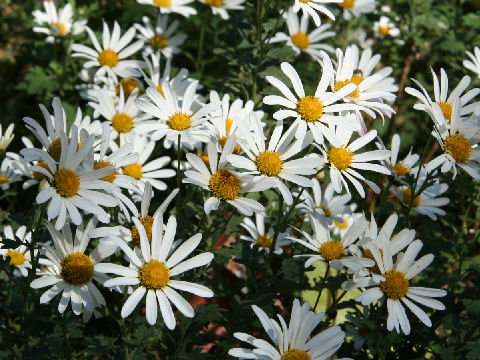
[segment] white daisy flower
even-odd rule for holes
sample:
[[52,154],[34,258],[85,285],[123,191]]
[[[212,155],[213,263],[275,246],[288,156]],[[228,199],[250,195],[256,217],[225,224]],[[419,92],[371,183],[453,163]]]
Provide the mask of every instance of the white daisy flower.
[[343,15],[344,19],[348,20],[354,17],[359,17],[363,14],[372,13],[375,9],[375,0],[344,0],[340,5],[343,9]]
[[471,59],[471,61],[467,60],[463,60],[463,66],[467,69],[473,72],[480,78],[480,49],[477,45],[474,49],[474,53],[472,53],[468,51],[466,51],[467,56]]
[[[247,145],[239,144],[246,156],[233,155],[228,156],[227,160],[233,167],[245,169],[259,181],[267,179],[271,181],[271,184],[279,189],[285,201],[288,205],[292,204],[293,200],[290,190],[282,181],[290,182],[303,187],[311,187],[312,183],[310,179],[304,176],[317,174],[316,168],[324,164],[324,160],[316,154],[307,155],[302,158],[298,158],[300,152],[304,150],[313,141],[311,132],[307,132],[303,138],[295,139],[296,125],[291,125],[289,129],[282,135],[283,129],[283,120],[277,121],[275,128],[272,134],[267,148],[261,122],[254,116],[250,114],[248,121],[238,119],[237,124]],[[254,131],[250,132],[247,127],[247,122],[254,126]]]
[[137,135],[131,139],[133,142],[133,150],[139,154],[139,161],[122,167],[122,173],[137,180],[137,185],[143,193],[147,181],[156,189],[162,191],[167,189],[167,186],[161,179],[174,177],[176,173],[173,169],[164,169],[165,166],[170,163],[170,157],[166,156],[158,157],[151,161],[147,162],[147,161],[153,152],[155,145],[155,141],[148,141],[146,137]]
[[341,3],[343,0],[294,0],[293,10],[296,14],[301,9],[303,13],[308,14],[313,20],[316,26],[320,26],[321,22],[319,14],[316,12],[319,12],[325,15],[331,19],[331,20],[335,20],[335,16],[324,4],[328,4]]
[[316,216],[321,215],[325,217],[328,224],[331,225],[335,221],[341,223],[343,223],[342,215],[350,212],[350,208],[347,204],[351,199],[351,194],[347,193],[347,194],[335,196],[334,186],[330,182],[322,195],[322,187],[316,178],[312,178],[312,196],[308,190],[303,191],[300,197],[302,200],[297,207],[303,212],[309,215]]
[[[266,232],[265,229],[265,219],[263,215],[259,214],[255,214],[255,223],[248,217],[244,218],[244,221],[240,225],[247,231],[249,235],[241,235],[240,238],[241,239],[252,243],[251,246],[258,245],[258,251],[264,251],[268,254],[273,241],[274,234],[274,230],[271,226]],[[283,250],[282,248],[292,243],[286,238],[289,236],[289,232],[284,233],[279,233],[276,241],[274,253],[277,254],[282,254]]]
[[349,204],[343,213],[338,215],[341,220],[333,220],[332,224],[330,225],[330,229],[334,235],[339,236],[344,236],[345,234],[353,224],[358,217],[362,217],[364,213],[356,212],[357,208],[357,204]]
[[139,127],[137,132],[141,134],[150,133],[152,141],[157,141],[165,137],[167,141],[171,144],[177,141],[179,135],[182,141],[182,145],[192,150],[194,144],[199,141],[206,142],[210,141],[212,130],[207,126],[208,114],[214,111],[220,106],[220,102],[210,103],[197,108],[193,107],[198,81],[194,80],[186,90],[182,101],[180,101],[179,96],[175,94],[170,83],[165,80],[162,84],[162,88],[165,96],[161,95],[156,88],[148,88],[146,92],[146,97],[142,97],[136,100],[136,103],[139,108],[157,119],[154,123],[150,123]]
[[324,216],[320,215],[315,216],[309,215],[309,221],[313,232],[313,236],[299,229],[296,230],[303,236],[304,240],[291,237],[289,239],[302,245],[315,252],[314,254],[295,255],[298,257],[309,257],[305,263],[305,268],[312,266],[315,262],[320,260],[328,262],[331,267],[336,270],[340,270],[346,267],[351,273],[356,272],[365,267],[370,267],[374,265],[374,261],[363,257],[356,251],[355,243],[364,232],[367,226],[366,221],[364,217],[358,217],[339,242],[331,239],[328,225]]
[[396,179],[400,179],[411,173],[415,170],[414,165],[419,161],[420,157],[418,154],[412,154],[413,147],[411,148],[408,154],[403,160],[399,161],[398,157],[400,146],[401,139],[398,134],[394,134],[392,138],[391,149],[391,153],[390,157],[385,160],[386,164],[391,170]]
[[232,136],[227,139],[219,159],[216,144],[211,142],[207,146],[207,150],[209,162],[209,169],[199,156],[189,153],[186,155],[188,163],[195,170],[189,170],[185,171],[185,177],[182,182],[196,185],[210,191],[210,196],[204,205],[205,214],[209,214],[213,210],[217,210],[222,200],[237,208],[243,215],[250,216],[254,213],[264,213],[264,208],[259,202],[239,195],[243,193],[263,191],[272,187],[271,181],[267,180],[259,181],[254,181],[251,176],[234,172],[227,169],[227,158],[233,151],[235,144],[235,138]]
[[303,85],[298,74],[292,66],[284,61],[281,65],[282,72],[289,78],[297,96],[295,96],[283,82],[272,76],[267,76],[266,80],[279,90],[283,96],[271,95],[264,97],[263,102],[269,105],[278,105],[288,108],[276,111],[273,115],[274,119],[278,120],[282,120],[288,117],[292,117],[296,118],[294,125],[298,125],[296,134],[296,138],[303,139],[308,129],[312,131],[315,141],[321,145],[323,142],[323,135],[327,128],[326,125],[332,124],[347,127],[353,130],[359,130],[360,126],[357,120],[333,114],[343,111],[360,110],[359,106],[355,104],[349,104],[335,103],[356,89],[356,85],[352,84],[348,84],[340,90],[336,92],[327,92],[327,89],[334,76],[332,63],[328,55],[323,52],[322,62],[322,75],[314,95],[306,95]]
[[185,17],[189,17],[191,15],[196,15],[197,13],[196,9],[186,5],[193,2],[195,0],[136,0],[139,4],[156,6],[162,14],[177,13]]
[[366,183],[376,193],[380,193],[380,188],[374,183],[366,179],[359,173],[355,169],[372,171],[388,175],[392,174],[389,169],[379,164],[374,164],[369,162],[384,160],[390,156],[390,151],[386,150],[375,150],[358,153],[358,150],[366,145],[376,138],[377,134],[376,130],[372,130],[351,142],[352,131],[337,126],[334,132],[330,130],[328,135],[326,135],[330,145],[323,144],[321,148],[325,161],[330,167],[330,178],[334,186],[335,192],[341,192],[344,185],[348,192],[350,192],[345,178],[349,180],[363,199],[366,193],[358,179]]
[[[356,103],[365,107],[361,110],[370,109],[378,113],[382,116],[390,117],[395,112],[390,105],[383,103],[386,101],[393,102],[397,96],[394,94],[398,89],[393,77],[389,76],[393,70],[391,67],[385,67],[375,72],[375,70],[380,61],[380,54],[373,55],[371,49],[364,50],[361,55],[357,45],[352,45],[346,48],[345,54],[341,49],[336,49],[337,63],[334,80],[332,88],[336,91],[343,90],[344,87],[351,84],[355,84],[356,88],[345,96],[344,101]],[[375,117],[374,112],[367,112],[370,116]]]
[[21,174],[18,170],[18,163],[16,167],[15,160],[9,157],[3,158],[0,168],[0,189],[5,190],[9,188],[11,184],[22,180]]
[[273,345],[264,340],[256,338],[248,334],[238,332],[234,333],[234,337],[253,346],[255,349],[237,348],[229,349],[228,355],[242,359],[275,360],[287,359],[318,360],[326,359],[334,354],[344,342],[345,335],[339,326],[331,327],[312,336],[312,333],[320,323],[324,317],[325,313],[316,314],[310,310],[310,306],[307,302],[301,306],[299,300],[295,299],[293,303],[290,321],[288,325],[281,315],[278,315],[279,322],[270,317],[257,306],[253,305],[252,308],[257,316],[271,341]]
[[411,327],[405,311],[404,304],[426,325],[431,327],[432,323],[427,314],[412,301],[414,301],[431,308],[438,310],[444,310],[445,306],[439,301],[433,298],[446,296],[447,292],[443,290],[423,287],[414,287],[410,286],[410,281],[428,266],[433,260],[434,256],[430,254],[425,255],[416,261],[415,259],[423,245],[420,240],[415,240],[408,247],[405,253],[399,253],[394,264],[392,258],[392,254],[388,251],[390,246],[383,247],[382,252],[375,242],[369,242],[367,246],[373,256],[380,271],[381,280],[379,284],[375,283],[370,277],[366,277],[357,283],[357,287],[362,288],[371,287],[357,296],[356,300],[364,305],[368,305],[378,300],[382,301],[387,300],[388,317],[387,324],[387,328],[390,332],[395,328],[399,334],[400,330],[407,335],[410,333]]
[[48,170],[41,166],[33,166],[28,170],[43,173],[48,179],[51,186],[41,191],[36,198],[37,203],[41,204],[49,201],[47,215],[49,219],[57,219],[55,225],[56,229],[60,230],[68,220],[67,213],[74,224],[79,225],[82,221],[82,217],[78,209],[81,209],[96,216],[103,223],[109,222],[111,216],[100,206],[111,207],[117,206],[117,201],[111,196],[98,190],[103,190],[109,192],[120,190],[117,186],[101,179],[111,174],[116,169],[109,167],[92,171],[88,171],[81,165],[93,150],[94,136],[84,136],[80,148],[78,140],[78,130],[76,126],[72,126],[72,137],[68,139],[66,133],[61,133],[61,155],[58,163],[44,150],[23,148],[20,152],[26,161],[40,160],[47,164]]
[[[14,249],[10,248],[4,248],[5,244],[2,243],[0,238],[0,255],[14,267],[13,275],[20,277],[27,277],[30,268],[32,268],[29,248],[30,246],[32,233],[29,230],[27,233],[26,227],[22,225],[14,233],[11,226],[7,225],[3,230],[5,238],[9,240],[15,240],[22,243]],[[35,255],[38,250],[35,249]]]
[[246,0],[198,0],[205,4],[210,6],[214,15],[218,15],[224,20],[229,20],[229,15],[227,10],[244,10],[244,6],[242,5]]
[[400,34],[400,29],[386,16],[381,16],[379,20],[379,21],[374,22],[373,29],[377,37],[381,37],[381,38],[389,36],[394,37],[398,37]]
[[188,256],[196,249],[200,242],[202,237],[200,233],[196,234],[184,242],[171,253],[177,224],[175,217],[171,216],[168,220],[164,234],[162,218],[157,214],[153,220],[151,244],[149,242],[145,229],[141,222],[135,218],[133,219],[139,233],[141,246],[141,252],[135,253],[126,243],[119,239],[114,239],[130,261],[130,267],[113,264],[98,264],[95,269],[96,271],[115,274],[120,276],[104,282],[104,287],[110,287],[124,285],[130,286],[139,285],[128,298],[122,307],[121,314],[122,318],[128,317],[146,294],[146,319],[149,324],[154,325],[157,320],[157,312],[159,307],[167,328],[174,329],[176,324],[174,314],[170,302],[186,317],[194,317],[193,307],[174,289],[189,292],[202,297],[212,297],[214,292],[200,284],[171,279],[175,276],[179,275],[191,269],[206,265],[215,257],[209,252],[204,252],[182,262]]
[[439,167],[442,172],[447,172],[453,169],[453,178],[455,178],[457,173],[456,165],[465,170],[469,175],[476,179],[480,179],[480,149],[477,145],[480,140],[477,126],[473,125],[478,122],[478,117],[471,117],[476,121],[462,121],[461,114],[461,107],[460,99],[457,98],[452,107],[452,111],[450,120],[445,117],[440,106],[436,103],[432,103],[431,115],[434,120],[435,127],[432,133],[439,143],[444,153],[435,158],[425,165],[425,171],[430,172]]
[[2,126],[0,123],[0,153],[5,152],[7,148],[13,140],[14,137],[13,132],[14,128],[14,124],[13,123],[9,125],[5,131],[5,133],[3,133]]
[[47,222],[46,225],[54,245],[44,245],[47,259],[51,262],[48,271],[43,272],[43,275],[33,281],[30,286],[35,289],[50,287],[40,298],[40,304],[49,303],[57,294],[62,294],[58,307],[59,313],[64,313],[70,301],[74,314],[79,315],[83,310],[84,322],[89,319],[95,308],[106,305],[105,299],[93,282],[93,280],[102,283],[109,277],[95,270],[94,266],[103,260],[104,256],[97,246],[90,254],[86,256],[85,252],[96,224],[96,220],[92,219],[85,226],[81,222],[73,235],[69,225],[65,225],[59,232],[51,223]]
[[72,49],[74,52],[71,57],[80,57],[88,60],[84,65],[85,70],[94,67],[98,67],[97,73],[103,74],[106,70],[103,68],[108,67],[118,76],[125,78],[131,78],[140,76],[138,69],[142,67],[142,62],[135,60],[128,60],[126,59],[142,48],[143,44],[142,39],[131,44],[136,32],[134,27],[130,27],[128,31],[120,38],[120,27],[116,20],[111,34],[106,22],[103,23],[102,46],[101,46],[92,30],[88,27],[84,27],[88,33],[94,48],[93,49],[81,44],[73,44]]
[[148,55],[160,51],[167,58],[172,58],[172,55],[180,52],[179,46],[183,44],[187,38],[187,35],[183,34],[175,34],[178,28],[179,24],[178,20],[173,21],[168,27],[168,15],[158,15],[155,27],[152,25],[150,19],[145,16],[141,18],[145,26],[138,24],[133,24],[139,33],[137,37],[147,44],[144,51]]
[[34,21],[36,23],[45,26],[37,26],[32,28],[34,32],[42,33],[47,35],[46,42],[49,43],[53,43],[56,38],[64,37],[70,34],[76,35],[81,33],[85,30],[86,20],[79,20],[75,21],[73,18],[73,10],[71,4],[67,3],[64,7],[57,12],[56,4],[52,1],[43,1],[45,12],[38,10],[33,11]]
[[434,96],[434,100],[432,100],[423,86],[416,80],[412,79],[421,91],[410,87],[405,88],[405,92],[417,98],[422,102],[414,105],[414,109],[428,112],[431,115],[433,104],[435,103],[439,105],[445,118],[450,121],[452,121],[453,105],[458,99],[460,107],[458,110],[461,117],[474,113],[480,105],[480,101],[468,104],[472,100],[480,93],[480,88],[474,88],[463,94],[469,85],[471,80],[470,76],[464,76],[460,82],[448,96],[448,76],[442,67],[440,70],[440,80],[432,69],[431,70],[433,78]]
[[319,26],[309,34],[308,30],[309,14],[303,13],[300,22],[297,15],[292,8],[289,8],[288,12],[283,16],[287,23],[289,33],[288,35],[282,32],[277,33],[269,42],[273,43],[285,41],[298,55],[302,52],[304,52],[312,56],[321,57],[321,50],[333,53],[335,48],[327,44],[319,42],[336,34],[334,31],[326,31],[331,28],[331,24],[324,24]]

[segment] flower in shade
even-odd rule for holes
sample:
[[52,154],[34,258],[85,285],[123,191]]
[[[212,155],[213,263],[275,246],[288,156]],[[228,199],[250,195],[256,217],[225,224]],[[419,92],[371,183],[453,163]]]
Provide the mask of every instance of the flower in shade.
[[[241,235],[240,238],[245,241],[252,242],[251,246],[258,245],[258,251],[264,251],[268,254],[272,245],[274,234],[274,228],[269,228],[267,232],[265,229],[265,219],[263,215],[259,214],[255,214],[255,223],[248,217],[244,218],[244,221],[240,225],[247,231],[249,235]],[[289,231],[284,233],[280,233],[278,234],[274,252],[276,254],[281,254],[283,251],[283,247],[289,245],[291,242],[287,238]]]
[[14,137],[13,132],[14,128],[14,124],[13,123],[9,125],[5,131],[5,133],[3,133],[2,126],[0,123],[0,153],[5,152],[10,143],[12,142]]
[[344,19],[349,20],[353,17],[359,17],[363,14],[370,13],[375,10],[375,0],[344,0],[339,4],[343,9],[343,15]]
[[94,47],[93,49],[81,44],[73,44],[72,47],[73,52],[72,57],[80,57],[88,60],[84,65],[84,69],[95,68],[99,68],[97,72],[101,73],[105,72],[105,67],[110,69],[118,76],[125,78],[132,78],[140,75],[138,70],[142,65],[141,61],[127,59],[143,47],[143,39],[132,43],[136,31],[134,27],[130,27],[128,31],[122,36],[120,26],[116,20],[111,33],[108,26],[104,21],[103,25],[102,42],[101,46],[92,30],[88,27],[85,28],[89,36]]
[[398,157],[400,146],[401,139],[398,134],[394,134],[392,138],[391,149],[391,156],[385,160],[388,166],[392,171],[392,175],[394,175],[396,179],[400,179],[411,173],[415,170],[413,167],[418,161],[420,157],[418,154],[412,154],[412,147],[406,157],[402,160],[399,160]]
[[374,26],[373,28],[376,35],[383,38],[389,36],[394,37],[398,37],[400,34],[400,29],[397,27],[395,25],[387,16],[381,16],[379,20],[379,21],[374,22]]
[[162,217],[158,213],[154,218],[152,226],[152,235],[150,244],[145,228],[141,222],[135,218],[133,219],[138,231],[141,245],[139,252],[135,252],[122,240],[115,238],[113,239],[126,255],[130,263],[129,267],[111,263],[101,264],[96,265],[95,271],[115,274],[119,276],[104,282],[104,287],[112,287],[122,285],[137,287],[126,300],[121,311],[122,318],[129,316],[141,300],[146,296],[146,318],[148,323],[152,325],[157,322],[157,313],[159,308],[167,328],[174,330],[176,323],[171,303],[186,317],[194,317],[194,311],[192,307],[176,290],[186,291],[202,297],[213,297],[213,292],[204,286],[199,284],[174,279],[172,278],[194,268],[206,265],[213,259],[213,253],[205,252],[185,260],[198,246],[202,237],[201,233],[196,234],[181,244],[172,252],[177,223],[175,217],[171,216],[168,220],[164,234]]
[[244,10],[244,6],[242,5],[246,0],[198,0],[205,4],[210,6],[214,15],[219,15],[222,19],[226,20],[230,19],[227,10]]
[[[11,225],[6,225],[3,230],[5,239],[12,240],[22,243],[15,248],[4,248],[5,244],[2,243],[0,237],[0,255],[14,267],[13,275],[16,276],[28,277],[28,273],[31,268],[30,247],[32,233],[26,229],[26,227],[22,225],[14,233]],[[35,248],[35,254],[38,252]]]
[[188,16],[198,14],[195,8],[186,5],[193,2],[195,0],[136,0],[139,4],[156,6],[162,14],[177,13],[185,17],[190,17]]
[[336,352],[344,342],[345,334],[339,326],[334,326],[320,332],[314,336],[311,334],[320,323],[326,314],[324,313],[315,314],[310,308],[308,302],[301,305],[298,299],[294,299],[293,303],[290,320],[288,327],[286,322],[281,315],[278,315],[279,322],[272,318],[269,318],[265,312],[255,305],[252,308],[269,338],[272,344],[266,341],[245,333],[235,332],[234,337],[253,346],[255,349],[239,348],[234,348],[229,350],[228,355],[242,359],[277,360],[321,360],[326,359],[335,354]]
[[313,20],[316,26],[320,26],[321,22],[319,14],[317,12],[321,13],[327,16],[332,20],[335,20],[335,16],[324,4],[340,3],[343,0],[294,0],[293,10],[296,14],[301,9],[304,14],[308,14]]
[[3,160],[0,166],[0,189],[5,190],[9,188],[11,184],[22,180],[21,171],[19,171],[19,165],[12,157],[6,156]]
[[480,78],[480,49],[477,45],[474,49],[474,53],[472,53],[468,51],[466,51],[467,56],[469,57],[471,61],[467,60],[463,60],[463,66],[467,69],[473,72]]

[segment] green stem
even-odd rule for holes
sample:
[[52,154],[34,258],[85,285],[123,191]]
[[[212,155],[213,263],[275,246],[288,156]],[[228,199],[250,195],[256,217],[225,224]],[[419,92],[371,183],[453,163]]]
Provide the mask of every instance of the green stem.
[[211,13],[210,9],[205,12],[205,13],[203,17],[203,21],[200,30],[199,42],[197,56],[195,63],[195,67],[197,72],[199,72],[198,77],[200,80],[203,70],[203,66],[202,61],[204,44],[205,34],[206,28],[207,28],[210,17],[210,13]]
[[340,301],[347,293],[348,292],[344,290],[342,294],[337,298],[333,301],[333,302],[329,307],[325,313],[327,317],[332,311],[333,311],[335,307]]
[[176,215],[177,221],[180,217],[181,205],[181,199],[182,195],[181,186],[182,185],[181,178],[181,136],[179,133],[177,140],[177,187],[179,190],[179,192],[176,199]]
[[320,299],[321,295],[322,292],[328,276],[330,268],[330,264],[328,262],[327,265],[324,275],[324,276],[321,282],[318,294],[313,308],[313,312],[316,312],[316,309]]
[[70,342],[69,335],[67,327],[67,319],[66,321],[67,312],[65,311],[62,316],[62,329],[64,337],[66,352],[66,359],[72,359],[74,358],[72,355],[72,350]]

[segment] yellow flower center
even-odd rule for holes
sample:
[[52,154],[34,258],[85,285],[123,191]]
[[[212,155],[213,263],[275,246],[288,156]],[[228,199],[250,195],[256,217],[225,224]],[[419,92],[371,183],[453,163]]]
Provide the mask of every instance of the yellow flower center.
[[291,39],[294,45],[303,50],[304,49],[306,49],[309,45],[309,36],[306,34],[302,32],[297,32],[291,36]]
[[8,181],[10,180],[8,176],[2,175],[0,175],[0,185],[10,182]]
[[112,119],[112,125],[115,130],[120,133],[127,133],[131,131],[134,126],[134,124],[131,116],[125,113],[117,113]]
[[348,221],[347,223],[346,219],[342,218],[343,221],[342,222],[335,220],[333,222],[338,228],[342,230],[347,228],[348,226]]
[[331,240],[321,245],[320,250],[320,254],[325,260],[329,261],[337,259],[341,257],[344,253],[344,249],[343,245],[339,242],[338,242]]
[[[96,170],[108,167],[114,166],[113,164],[107,161],[102,161],[95,161],[94,164],[94,169]],[[101,180],[107,181],[113,183],[116,178],[117,173],[115,171],[110,174],[106,176],[101,178]]]
[[171,0],[153,0],[154,4],[159,7],[170,7],[171,5]]
[[[228,138],[227,136],[222,136],[219,140],[219,144],[220,144],[222,149],[223,149]],[[233,152],[235,154],[239,155],[241,152],[241,147],[237,144],[236,143]]]
[[119,60],[118,54],[113,50],[109,49],[108,49],[101,51],[98,56],[98,60],[101,66],[108,66],[112,68],[116,66],[118,64]]
[[327,157],[328,162],[329,162],[335,166],[338,170],[346,170],[351,164],[353,160],[353,153],[344,147],[337,148],[333,147],[329,150]]
[[327,208],[324,206],[318,206],[317,208],[321,209],[324,213],[326,218],[327,217],[330,217],[331,215],[331,211]]
[[72,170],[65,168],[60,168],[53,176],[52,185],[55,189],[57,193],[61,196],[65,198],[69,198],[74,196],[78,193],[80,186],[80,175]]
[[[349,79],[342,81],[336,81],[334,84],[334,91],[338,91],[348,84],[353,83],[357,85],[358,86],[364,79],[363,77],[357,74],[354,74],[351,79]],[[357,87],[354,91],[347,95],[346,96],[354,98],[358,98],[360,93],[358,88]]]
[[94,272],[94,265],[90,258],[86,255],[79,252],[77,252],[67,256],[62,260],[61,265],[61,275],[64,281],[70,284],[75,285],[82,285],[89,282],[93,276]]
[[60,138],[57,138],[50,144],[48,149],[47,151],[52,158],[56,161],[60,161],[62,147]]
[[439,105],[444,116],[450,123],[451,121],[452,109],[452,105],[446,102],[438,102],[437,104]]
[[[153,220],[154,222],[154,220],[152,216],[148,216],[142,217],[140,217],[139,220],[144,227],[147,235],[148,240],[151,244]],[[136,246],[140,247],[140,238],[139,233],[137,228],[134,224],[131,228],[131,234],[132,240]]]
[[135,179],[140,180],[143,174],[143,172],[142,165],[139,163],[135,163],[123,167],[123,173],[128,176],[130,176]]
[[269,248],[271,245],[273,240],[271,236],[270,237],[268,233],[261,235],[256,239],[258,245],[263,248]]
[[56,32],[59,36],[63,36],[66,34],[67,30],[67,28],[65,24],[61,22],[56,22],[52,24],[52,26]]
[[19,266],[23,264],[25,261],[25,255],[22,253],[16,250],[10,250],[6,253],[6,257],[10,257],[10,264],[15,266]]
[[207,167],[209,167],[209,160],[208,155],[202,152],[203,153],[198,154],[198,155],[203,162],[204,162]]
[[281,356],[280,360],[311,360],[311,359],[310,355],[306,352],[301,350],[293,349],[291,349]]
[[378,30],[381,35],[384,36],[388,36],[390,31],[388,26],[379,26]]
[[241,189],[240,180],[228,170],[222,169],[213,174],[210,178],[209,183],[209,188],[213,196],[221,200],[233,200],[237,198],[239,194]]
[[156,88],[159,93],[164,97],[165,97],[162,86],[160,83]]
[[190,128],[191,124],[191,117],[188,115],[181,113],[176,113],[170,117],[167,123],[169,125],[171,129],[179,131],[182,131]]
[[350,9],[354,8],[354,0],[344,0],[343,3],[340,4],[341,7],[345,9]]
[[381,283],[380,287],[385,296],[391,299],[396,300],[402,299],[408,292],[409,288],[409,281],[405,277],[404,273],[396,270],[392,270],[385,273],[384,276],[386,280]]
[[323,104],[316,97],[312,96],[306,96],[302,98],[297,102],[297,112],[301,117],[305,121],[310,122],[314,122],[318,120],[323,114]]
[[300,0],[300,2],[305,3],[307,3],[311,1],[312,0]]
[[[139,88],[139,85],[137,81],[133,79],[125,78],[126,79],[122,79],[116,87],[116,94],[119,95],[120,93],[120,85],[123,89],[123,90],[125,98],[128,98],[133,91],[137,88]],[[139,91],[138,96],[140,93]]]
[[223,5],[223,0],[206,0],[207,4],[211,6],[220,7]]
[[[368,248],[367,250],[365,250],[363,257],[366,258],[367,258],[375,262],[375,264],[374,266],[369,268],[370,271],[376,274],[381,274],[381,272],[375,259],[372,253]],[[383,250],[381,249],[379,249],[382,256],[383,258]]]
[[455,135],[450,135],[445,139],[444,144],[444,149],[445,153],[449,153],[454,159],[458,163],[464,163],[468,161],[470,157],[471,150],[471,146],[469,140],[459,134]]
[[[408,204],[410,203],[412,194],[411,193],[411,189],[409,188],[407,188],[402,191],[403,201],[404,203]],[[413,207],[416,207],[420,205],[420,196],[416,196],[413,201],[413,204],[412,202]]]
[[[46,176],[42,173],[34,171],[32,173],[33,178],[38,181],[39,181],[43,180]],[[39,166],[50,172],[50,170],[48,166],[45,162],[40,161],[35,165],[38,166]]]
[[149,290],[153,290],[162,289],[167,285],[170,280],[170,272],[168,268],[164,263],[157,260],[151,260],[144,265],[143,265],[138,273],[138,278],[142,286]]
[[227,118],[226,121],[226,132],[229,133],[230,133],[230,131],[234,121],[232,118]]
[[168,39],[162,35],[160,34],[158,34],[156,35],[150,39],[150,45],[155,48],[160,48],[162,49],[168,46]]
[[404,176],[409,173],[410,173],[410,169],[404,166],[402,162],[400,162],[391,167],[391,168],[397,175],[398,176]]
[[255,161],[256,166],[258,171],[263,174],[269,176],[276,176],[281,173],[283,162],[281,158],[279,153],[266,150],[258,155]]

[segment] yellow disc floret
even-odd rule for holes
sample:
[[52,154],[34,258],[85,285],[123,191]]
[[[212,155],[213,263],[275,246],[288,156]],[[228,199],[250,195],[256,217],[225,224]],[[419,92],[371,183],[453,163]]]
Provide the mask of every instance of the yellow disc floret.
[[339,170],[346,170],[351,164],[353,160],[353,153],[345,148],[346,147],[335,148],[337,147],[332,147],[329,151],[327,156],[328,162],[332,164]]
[[291,349],[281,356],[280,360],[311,360],[311,359],[310,355],[306,352],[301,350],[293,349]]
[[165,95],[161,84],[158,84],[156,88],[159,93],[164,97],[165,97]]
[[269,176],[276,176],[281,173],[283,162],[281,158],[279,153],[266,150],[258,155],[255,161],[256,166],[258,171],[264,175]]
[[154,48],[160,48],[162,49],[168,46],[168,39],[162,35],[160,34],[158,34],[156,35],[150,39],[150,45]]
[[60,138],[58,138],[51,142],[51,143],[49,146],[47,151],[50,156],[56,161],[60,161],[62,147]]
[[239,194],[241,189],[240,180],[233,174],[229,170],[222,169],[213,174],[210,178],[209,183],[209,188],[213,196],[221,200],[233,200],[237,198]]
[[80,175],[72,170],[65,168],[61,168],[53,175],[53,179],[52,184],[53,187],[59,195],[65,198],[69,198],[74,196],[78,193],[80,186]]
[[139,163],[135,163],[133,164],[127,165],[122,168],[125,175],[133,177],[135,179],[140,180],[143,174],[143,169],[141,164]]
[[329,241],[327,242],[322,244],[319,251],[320,254],[325,260],[330,261],[340,258],[344,253],[344,246],[339,242],[333,241]]
[[438,102],[438,103],[445,118],[446,119],[450,122],[451,122],[452,109],[452,105],[446,102]]
[[397,176],[404,176],[409,173],[410,173],[410,169],[405,166],[404,166],[402,162],[400,162],[390,167],[395,172]]
[[86,255],[80,252],[76,252],[67,256],[62,260],[61,265],[61,275],[64,281],[70,284],[75,285],[82,285],[89,282],[93,276],[94,272],[94,265],[90,258]]
[[120,133],[127,133],[131,131],[134,126],[134,124],[131,116],[127,114],[122,112],[123,113],[117,113],[112,119],[112,125],[115,130]]
[[167,122],[167,123],[171,129],[179,131],[182,131],[190,128],[191,124],[191,118],[189,115],[181,113],[175,113],[175,114],[171,116]]
[[0,185],[2,185],[7,183],[11,180],[10,179],[9,177],[4,175],[0,175]]
[[309,45],[309,35],[302,32],[297,32],[291,36],[291,39],[294,45],[302,50],[307,48]]
[[[153,217],[146,215],[148,216],[140,217],[139,220],[144,227],[147,235],[148,241],[151,242],[152,236]],[[131,228],[131,234],[132,240],[136,246],[140,247],[140,238],[139,234],[138,229],[134,224]]]
[[141,286],[149,290],[153,290],[162,289],[167,285],[170,280],[170,272],[167,266],[163,262],[156,260],[151,260],[144,265],[143,265],[138,273],[138,278],[140,282]]
[[10,257],[10,264],[15,266],[19,266],[23,264],[25,261],[25,255],[22,253],[16,250],[10,250],[6,253],[5,257]]
[[209,159],[207,154],[202,152],[203,153],[198,154],[199,158],[203,161],[206,166],[209,167]]
[[107,66],[112,68],[116,66],[118,64],[119,60],[118,54],[113,50],[109,49],[108,49],[101,51],[98,56],[98,60],[101,66]]
[[[369,268],[370,271],[376,274],[381,274],[381,272],[375,259],[372,253],[368,248],[367,250],[365,250],[363,257],[366,258],[367,258],[375,262],[375,264],[374,266]],[[383,250],[381,249],[379,249],[382,257],[383,259]]]
[[[43,173],[34,171],[32,173],[34,179],[38,181],[39,181],[43,180],[46,176]],[[38,166],[39,166],[50,172],[50,170],[48,166],[45,162],[40,161],[35,165]]]
[[[227,136],[222,136],[219,140],[219,144],[220,144],[222,149],[223,149],[228,138]],[[239,155],[241,152],[241,147],[237,144],[235,144],[234,148],[233,153]]]
[[153,0],[154,4],[159,7],[170,7],[171,5],[171,0]]
[[[403,202],[407,204],[410,204],[412,194],[411,193],[411,189],[409,188],[407,188],[402,191]],[[420,196],[416,196],[413,201],[412,205],[414,206],[412,207],[417,207],[419,206],[421,201]]]
[[297,112],[301,117],[304,121],[311,122],[316,122],[323,114],[323,104],[316,97],[312,96],[306,96],[302,98],[297,102]]
[[344,0],[343,3],[340,4],[341,7],[345,9],[350,9],[354,8],[354,0]]
[[[107,161],[102,161],[95,161],[94,164],[94,169],[96,170],[108,167],[114,166],[113,164]],[[113,183],[116,178],[117,173],[114,170],[112,173],[108,175],[101,178],[100,180],[108,181],[109,182]]]
[[470,157],[471,149],[471,145],[468,139],[459,134],[453,135],[448,135],[444,141],[444,151],[452,156],[457,163],[464,163],[468,161]]
[[230,131],[234,121],[232,118],[227,118],[226,121],[226,132],[229,133],[230,133]]
[[390,30],[388,26],[379,26],[378,31],[382,36],[388,36],[390,32]]
[[54,28],[55,32],[60,36],[64,36],[67,32],[67,28],[65,24],[61,22],[54,22],[56,23],[52,23],[52,28]]
[[324,212],[325,217],[330,217],[331,215],[331,211],[327,208],[326,207],[321,205],[321,206],[316,207],[320,209]]
[[223,0],[206,0],[207,4],[211,6],[217,7],[221,7],[223,4]]
[[342,218],[343,221],[341,222],[337,220],[334,220],[333,222],[336,227],[342,230],[347,228],[348,226],[348,221],[347,223],[346,219]]
[[[351,79],[349,79],[342,81],[336,81],[334,84],[334,91],[338,91],[348,84],[352,83],[357,85],[358,86],[364,79],[361,75],[357,74],[354,74]],[[360,93],[358,88],[357,87],[354,91],[347,95],[346,96],[354,98],[359,98]]]
[[[120,85],[123,89],[125,99],[126,98],[128,98],[133,91],[138,88],[139,89],[140,88],[139,84],[136,80],[128,78],[124,78],[126,79],[122,79],[116,87],[116,94],[119,95],[120,93]],[[137,95],[141,94],[138,91]]]
[[390,299],[397,300],[401,299],[408,293],[409,287],[409,281],[405,277],[404,273],[396,270],[392,270],[387,272],[383,275],[386,280],[381,283],[380,287],[385,296]]
[[267,233],[266,234],[260,235],[258,236],[256,240],[258,245],[263,248],[270,248],[271,245],[273,240],[271,236]]

